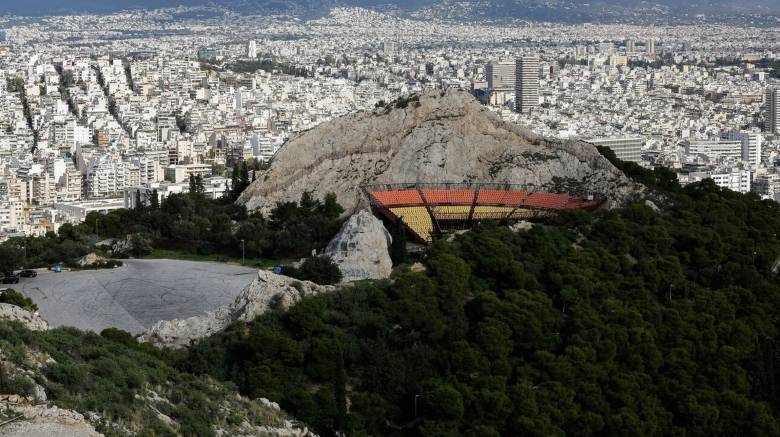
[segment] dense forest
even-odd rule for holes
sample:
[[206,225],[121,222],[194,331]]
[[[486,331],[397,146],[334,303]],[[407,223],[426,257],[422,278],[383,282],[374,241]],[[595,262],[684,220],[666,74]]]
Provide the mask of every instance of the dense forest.
[[306,192],[298,202],[279,202],[267,217],[258,212],[248,213],[245,207],[234,203],[235,196],[221,199],[210,199],[204,195],[197,181],[192,181],[191,193],[170,195],[160,203],[154,202],[131,209],[119,209],[106,214],[89,213],[84,222],[77,225],[63,224],[57,234],[52,233],[41,237],[16,237],[0,245],[0,273],[22,267],[47,267],[61,261],[72,265],[75,260],[94,250],[98,240],[108,238],[122,239],[131,236],[131,256],[143,256],[153,249],[163,249],[195,254],[217,254],[242,257],[242,248],[247,258],[282,259],[294,259],[310,255],[312,250],[323,248],[339,229],[343,209],[336,201],[335,195],[329,194],[322,199],[315,199]]
[[681,188],[669,170],[652,171],[614,160],[623,171],[649,186],[660,211],[642,202],[612,211],[574,212],[517,233],[495,225],[480,225],[471,232],[430,246],[424,256],[425,273],[399,267],[390,280],[363,283],[331,294],[306,298],[286,312],[271,313],[200,342],[176,365],[179,369],[235,383],[247,396],[271,398],[323,435],[463,435],[778,435],[778,331],[780,288],[772,268],[780,252],[780,204],[721,189],[709,180]]

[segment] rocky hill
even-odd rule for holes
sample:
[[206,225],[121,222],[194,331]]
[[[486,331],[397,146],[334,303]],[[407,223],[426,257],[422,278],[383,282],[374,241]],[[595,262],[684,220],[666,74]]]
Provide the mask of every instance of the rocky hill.
[[278,152],[271,165],[238,199],[249,208],[267,212],[276,202],[298,200],[304,191],[312,191],[317,197],[333,191],[349,215],[366,202],[359,186],[376,183],[443,182],[477,182],[533,184],[541,189],[563,188],[570,192],[593,192],[607,195],[612,202],[622,203],[639,189],[590,145],[580,142],[564,142],[542,139],[516,125],[504,122],[465,92],[452,90],[447,92],[433,92],[405,97],[370,111],[361,112],[329,121],[292,137]]
[[269,309],[285,309],[305,296],[333,291],[335,287],[315,284],[308,281],[301,281],[264,270],[259,270],[257,279],[245,287],[233,303],[217,310],[203,315],[182,319],[160,321],[139,337],[139,341],[149,342],[158,346],[171,347],[178,347],[187,346],[197,340],[214,334],[224,329],[232,323],[238,321],[250,322]]

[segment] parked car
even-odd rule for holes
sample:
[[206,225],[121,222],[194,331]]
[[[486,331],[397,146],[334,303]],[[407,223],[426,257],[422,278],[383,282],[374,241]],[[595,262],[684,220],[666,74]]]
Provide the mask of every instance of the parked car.
[[19,283],[19,276],[15,274],[11,273],[6,273],[6,274],[2,280],[3,285],[4,284],[14,284]]
[[25,269],[19,272],[19,276],[28,278],[35,277],[37,276],[37,272],[34,270],[29,269]]

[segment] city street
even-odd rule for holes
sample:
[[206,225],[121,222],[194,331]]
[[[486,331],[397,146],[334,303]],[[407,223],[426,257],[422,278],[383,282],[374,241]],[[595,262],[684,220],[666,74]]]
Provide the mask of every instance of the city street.
[[54,327],[69,326],[98,332],[108,327],[117,327],[137,335],[159,320],[191,317],[213,310],[232,302],[242,289],[255,278],[255,269],[227,264],[157,259],[151,260],[124,260],[124,266],[115,269],[89,270],[57,273],[46,271],[41,273],[35,278],[24,278],[13,287],[35,301],[39,308],[40,315]]

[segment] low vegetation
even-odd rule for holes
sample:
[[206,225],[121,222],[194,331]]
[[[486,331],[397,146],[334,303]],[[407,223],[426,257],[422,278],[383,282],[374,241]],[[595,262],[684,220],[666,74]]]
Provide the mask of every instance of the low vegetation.
[[314,256],[305,259],[299,267],[291,266],[284,266],[282,273],[287,276],[302,280],[306,280],[325,285],[336,284],[342,280],[342,274],[340,270],[330,257],[326,256]]
[[282,426],[285,418],[281,412],[245,398],[238,398],[232,385],[182,372],[171,366],[173,351],[158,350],[147,344],[140,344],[126,332],[110,329],[98,334],[63,328],[42,332],[31,332],[18,323],[0,322],[0,392],[33,395],[35,383],[43,386],[50,401],[59,407],[78,411],[90,418],[98,430],[108,436],[140,435],[145,436],[216,436],[220,430],[223,435],[252,434],[252,426]]
[[5,303],[17,306],[26,310],[33,312],[38,310],[37,305],[29,298],[24,296],[20,293],[12,288],[8,288],[0,293],[0,303]]

